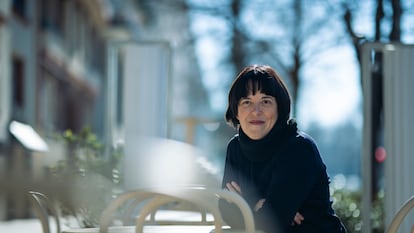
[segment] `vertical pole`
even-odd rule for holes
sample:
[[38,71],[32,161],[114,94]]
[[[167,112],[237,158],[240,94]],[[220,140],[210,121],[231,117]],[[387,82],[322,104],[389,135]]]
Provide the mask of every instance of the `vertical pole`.
[[107,48],[107,63],[106,96],[106,103],[105,132],[106,137],[105,142],[105,157],[109,158],[110,154],[112,151],[114,130],[116,117],[115,112],[116,108],[117,86],[117,74],[118,66],[117,68],[118,57],[117,48],[115,42],[109,41]]
[[372,182],[372,172],[371,153],[372,137],[371,139],[372,126],[371,122],[372,118],[371,106],[372,102],[372,92],[371,75],[372,65],[371,58],[372,48],[371,44],[364,44],[362,47],[361,59],[362,63],[362,73],[363,95],[363,132],[362,155],[362,162],[361,160],[362,168],[361,167],[362,175],[362,203],[361,203],[363,227],[362,232],[365,233],[371,233],[371,222],[370,218],[372,206],[372,192],[371,188]]

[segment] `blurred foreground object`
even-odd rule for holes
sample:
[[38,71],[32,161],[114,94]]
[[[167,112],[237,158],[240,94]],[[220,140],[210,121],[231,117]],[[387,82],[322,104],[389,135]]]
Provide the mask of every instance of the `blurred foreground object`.
[[[387,229],[386,233],[397,233],[398,230],[401,224],[405,218],[409,213],[411,211],[414,209],[414,196],[411,196],[400,208],[394,216],[390,224],[388,229]],[[414,223],[413,225],[411,221],[411,233],[413,233],[414,231]]]
[[142,188],[198,186],[220,188],[220,182],[219,169],[212,164],[199,148],[186,143],[169,139],[150,137],[138,137],[125,148],[125,157],[123,163],[124,188],[127,190]]
[[12,135],[21,142],[24,147],[30,150],[37,151],[42,151],[40,152],[48,151],[48,147],[47,143],[43,140],[39,134],[37,134],[35,130],[29,125],[16,121],[12,121],[9,126],[9,129]]

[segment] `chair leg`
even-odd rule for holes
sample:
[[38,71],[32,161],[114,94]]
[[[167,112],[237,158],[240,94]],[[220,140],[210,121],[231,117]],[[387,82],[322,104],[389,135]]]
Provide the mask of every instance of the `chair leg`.
[[40,220],[42,227],[43,233],[51,233],[50,226],[49,217],[50,217],[49,213],[52,215],[55,220],[56,228],[56,232],[59,233],[61,232],[60,214],[56,205],[56,203],[52,202],[45,194],[38,192],[33,191],[29,191],[28,196],[32,204],[36,217]]

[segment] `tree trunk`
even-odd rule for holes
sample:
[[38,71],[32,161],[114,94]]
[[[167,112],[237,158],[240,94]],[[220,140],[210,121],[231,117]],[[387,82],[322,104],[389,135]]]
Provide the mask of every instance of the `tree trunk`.
[[377,5],[375,19],[375,41],[380,41],[381,39],[381,22],[384,17],[383,0],[377,0]]
[[301,25],[303,24],[302,0],[294,0],[293,10],[295,22],[293,26],[293,32],[292,37],[293,35],[292,41],[293,49],[292,59],[293,63],[289,71],[292,84],[292,91],[291,96],[292,94],[293,104],[292,115],[295,115],[297,112],[297,104],[296,104],[298,97],[298,92],[300,85],[300,80],[299,73],[301,66],[302,68],[301,51],[302,29]]
[[393,15],[392,20],[392,29],[389,36],[389,40],[393,42],[400,42],[401,40],[401,23],[402,9],[401,5],[400,0],[392,0],[391,3],[392,3]]
[[236,73],[240,71],[244,68],[245,64],[245,55],[243,45],[243,36],[238,27],[238,22],[240,22],[239,18],[241,5],[241,1],[237,0],[233,0],[231,5],[232,9],[233,32],[233,36],[232,40],[233,40],[231,51],[231,61],[233,62]]

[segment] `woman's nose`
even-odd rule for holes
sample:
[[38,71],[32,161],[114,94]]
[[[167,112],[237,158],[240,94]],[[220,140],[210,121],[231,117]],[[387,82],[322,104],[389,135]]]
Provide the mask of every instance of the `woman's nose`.
[[253,104],[253,106],[251,107],[253,107],[252,111],[255,112],[261,112],[262,111],[260,103],[255,103],[257,104]]

